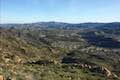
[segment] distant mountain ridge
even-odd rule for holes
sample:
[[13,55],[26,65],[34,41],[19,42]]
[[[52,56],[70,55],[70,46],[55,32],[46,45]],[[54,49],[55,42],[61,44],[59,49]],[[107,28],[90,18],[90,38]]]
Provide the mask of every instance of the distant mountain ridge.
[[51,28],[55,29],[53,28],[58,29],[72,29],[87,28],[113,28],[113,25],[115,29],[115,27],[120,28],[120,22],[116,22],[106,23],[81,23],[75,24],[71,23],[57,22],[35,22],[37,23],[33,23],[19,24],[0,24],[0,27],[4,27],[8,28],[12,27],[17,28]]

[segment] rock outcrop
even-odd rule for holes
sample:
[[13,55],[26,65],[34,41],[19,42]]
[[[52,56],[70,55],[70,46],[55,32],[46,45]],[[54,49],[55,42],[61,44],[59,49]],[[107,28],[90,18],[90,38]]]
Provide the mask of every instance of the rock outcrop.
[[3,76],[4,75],[0,75],[0,80],[5,80]]

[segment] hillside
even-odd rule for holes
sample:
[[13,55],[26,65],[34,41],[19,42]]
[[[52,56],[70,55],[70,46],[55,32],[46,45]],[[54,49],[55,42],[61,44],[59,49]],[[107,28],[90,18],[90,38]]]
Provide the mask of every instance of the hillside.
[[39,22],[41,23],[19,24],[1,24],[0,27],[0,75],[1,75],[7,80],[120,80],[120,23],[90,23],[72,24],[68,23],[52,22]]

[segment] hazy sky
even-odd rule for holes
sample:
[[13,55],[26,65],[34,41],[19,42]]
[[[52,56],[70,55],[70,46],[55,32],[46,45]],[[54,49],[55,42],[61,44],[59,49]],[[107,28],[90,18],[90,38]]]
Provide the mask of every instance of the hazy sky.
[[69,22],[75,23],[88,22],[116,22],[114,21],[120,22],[120,0],[0,0],[0,23],[22,23],[31,22],[48,21],[52,21]]

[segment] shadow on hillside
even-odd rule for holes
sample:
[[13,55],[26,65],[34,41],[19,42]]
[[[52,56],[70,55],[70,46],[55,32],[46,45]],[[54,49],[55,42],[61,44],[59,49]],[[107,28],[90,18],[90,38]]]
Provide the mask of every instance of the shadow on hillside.
[[92,32],[88,33],[85,33],[83,36],[83,37],[89,44],[94,45],[99,47],[108,48],[120,48],[120,42],[117,41],[111,38],[106,38],[102,36],[98,36],[96,35]]

